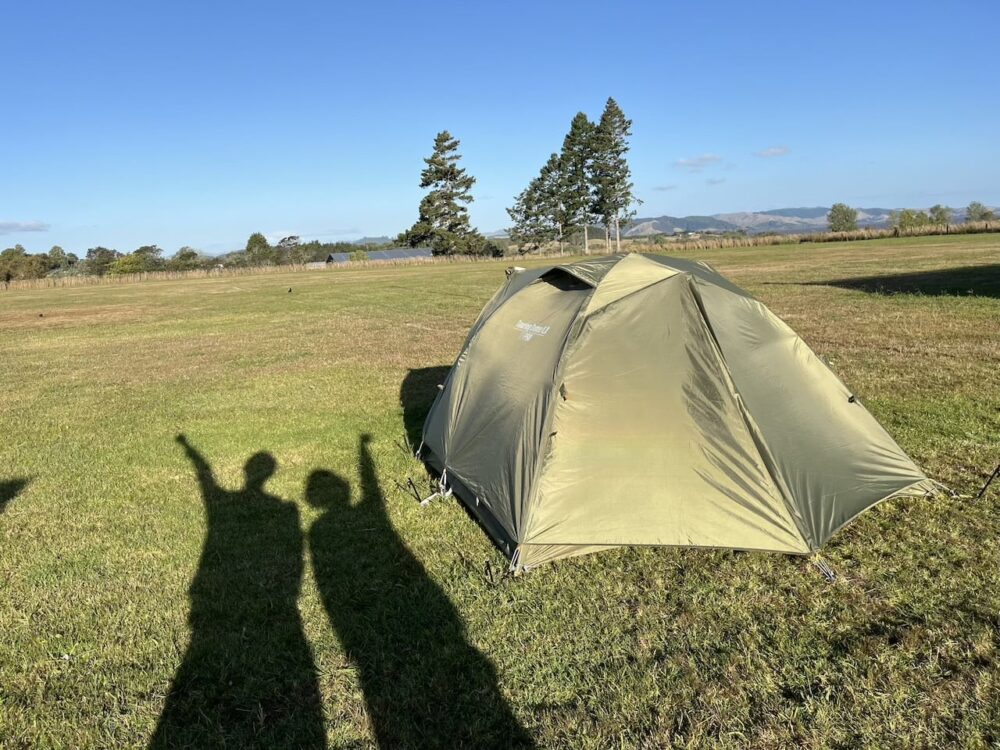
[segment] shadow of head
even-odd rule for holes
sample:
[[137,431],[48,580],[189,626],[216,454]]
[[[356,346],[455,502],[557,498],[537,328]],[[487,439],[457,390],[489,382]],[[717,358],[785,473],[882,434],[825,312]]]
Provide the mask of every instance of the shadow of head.
[[19,494],[28,483],[28,479],[15,479],[11,481],[0,481],[0,513],[2,513],[10,501],[18,494]]
[[400,402],[403,409],[404,428],[410,444],[415,448],[421,442],[423,426],[427,414],[439,391],[438,386],[444,383],[450,369],[447,365],[409,370],[400,387]]
[[259,452],[250,457],[247,461],[244,468],[245,480],[245,485],[247,489],[261,491],[266,482],[276,471],[277,467],[277,463],[275,459],[271,454],[264,452]]
[[336,474],[327,470],[317,470],[311,473],[307,481],[306,492],[307,501],[311,507],[323,510],[349,505],[350,493],[350,487],[347,481]]

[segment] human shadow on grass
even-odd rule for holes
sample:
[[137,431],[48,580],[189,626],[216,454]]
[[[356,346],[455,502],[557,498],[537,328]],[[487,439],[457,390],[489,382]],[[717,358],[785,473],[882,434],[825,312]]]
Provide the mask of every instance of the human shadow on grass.
[[443,385],[450,369],[450,366],[436,366],[424,368],[413,369],[408,372],[400,387],[400,402],[403,409],[403,422],[409,444],[414,450],[421,444],[424,421],[439,391],[438,385]]
[[310,527],[309,542],[317,585],[330,620],[358,674],[376,739],[381,748],[531,747],[532,741],[517,721],[499,689],[494,667],[469,641],[461,618],[455,607],[400,538],[389,519],[369,447],[369,436],[363,435],[359,447],[359,501],[351,505],[349,482],[330,471],[313,471],[307,482],[307,501],[323,513]]
[[264,491],[265,482],[276,472],[276,461],[268,452],[255,454],[245,463],[245,487],[235,492],[219,487],[206,460],[182,435],[177,438],[192,463],[198,479],[207,520],[207,531],[198,569],[190,588],[190,643],[172,683],[150,747],[272,747],[317,748],[325,746],[322,707],[311,649],[305,637],[297,605],[303,570],[303,535],[296,506]]
[[25,478],[16,478],[18,479],[0,481],[0,513],[3,513],[9,502],[13,500],[24,488],[28,484],[29,480]]
[[893,294],[909,294],[965,296],[1000,297],[1000,264],[989,264],[958,267],[887,275],[879,275],[845,278],[807,283],[806,285],[832,286],[874,293]]

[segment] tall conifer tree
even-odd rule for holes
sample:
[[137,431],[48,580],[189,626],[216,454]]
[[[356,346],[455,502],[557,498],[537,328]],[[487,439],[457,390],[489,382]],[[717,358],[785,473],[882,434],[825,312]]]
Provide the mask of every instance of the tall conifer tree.
[[524,191],[516,197],[514,206],[507,211],[514,224],[510,230],[511,238],[519,244],[530,249],[536,249],[546,242],[556,239],[561,249],[570,217],[565,204],[565,182],[563,164],[559,154],[553,153],[540,171]]
[[552,238],[552,227],[547,222],[540,210],[542,200],[541,193],[540,180],[536,177],[529,184],[516,198],[513,207],[506,209],[513,223],[508,232],[511,240],[518,245],[521,253],[537,249]]
[[606,243],[610,243],[611,233],[615,236],[616,250],[620,252],[620,242],[621,224],[629,221],[635,214],[632,207],[639,203],[632,191],[634,186],[630,179],[630,171],[626,157],[629,148],[628,139],[631,135],[631,120],[627,119],[613,98],[609,98],[596,129],[594,139],[594,157],[591,175],[595,195],[594,212],[600,216],[605,226]]
[[567,203],[566,183],[564,164],[559,154],[553,153],[541,170],[538,177],[539,204],[538,209],[542,216],[543,222],[551,227],[559,244],[560,253],[563,249],[563,244],[566,230],[571,223],[572,219]]
[[562,184],[561,189],[568,225],[572,227],[582,227],[583,231],[585,254],[589,253],[588,225],[592,221],[594,198],[591,180],[591,173],[594,157],[594,146],[595,126],[583,112],[578,112],[571,122],[570,130],[564,139],[560,156],[562,167]]
[[401,240],[413,247],[428,243],[436,254],[447,254],[479,252],[484,240],[476,230],[470,227],[467,207],[463,205],[472,202],[471,188],[475,183],[475,178],[467,174],[464,168],[457,166],[461,157],[457,150],[460,142],[447,131],[442,131],[435,137],[433,154],[424,160],[426,165],[421,174],[420,188],[431,188],[420,202],[418,219],[411,229],[401,235]]

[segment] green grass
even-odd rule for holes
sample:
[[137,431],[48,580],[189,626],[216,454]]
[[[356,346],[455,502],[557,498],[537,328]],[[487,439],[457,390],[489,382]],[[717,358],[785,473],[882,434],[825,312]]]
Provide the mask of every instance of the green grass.
[[[271,746],[505,746],[532,741],[539,747],[997,747],[1000,737],[1000,485],[972,499],[1000,458],[1000,238],[980,235],[698,252],[769,305],[823,355],[924,470],[963,496],[886,502],[835,536],[824,554],[840,576],[828,584],[807,560],[776,555],[691,550],[627,549],[553,563],[518,579],[500,578],[506,563],[454,499],[422,508],[396,484],[412,477],[423,492],[427,477],[399,445],[430,402],[437,368],[448,366],[478,310],[503,279],[502,263],[296,273],[0,293],[0,747]],[[208,522],[195,468],[174,438],[182,432],[205,458],[219,483],[204,490],[214,514],[204,559]],[[275,458],[278,469],[263,488],[243,490],[245,463],[259,450]]]

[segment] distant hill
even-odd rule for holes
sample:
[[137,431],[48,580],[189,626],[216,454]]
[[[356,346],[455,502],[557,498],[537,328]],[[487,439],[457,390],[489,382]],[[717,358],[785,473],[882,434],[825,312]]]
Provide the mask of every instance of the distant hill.
[[[753,234],[770,233],[808,233],[826,230],[829,207],[800,207],[754,211],[716,214],[708,216],[694,216],[678,217],[668,216],[636,218],[625,232],[625,236],[645,236],[662,233],[667,234],[682,232],[725,232],[742,231]],[[881,208],[858,208],[858,223],[860,227],[883,227],[888,225],[891,209]],[[956,211],[954,221],[960,221],[964,215],[961,211]]]
[[379,236],[377,237],[365,237],[352,241],[352,244],[359,245],[382,245],[394,242],[393,238],[386,236]]
[[825,218],[829,211],[828,207],[803,207],[799,208],[773,209],[765,211],[755,212],[762,214],[776,216],[790,216],[805,219]]
[[683,232],[695,232],[710,231],[715,232],[738,231],[741,227],[724,219],[721,215],[716,216],[692,216],[682,217],[664,216],[653,218],[636,218],[625,232],[625,236],[640,236],[663,233],[668,234]]
[[[633,220],[622,235],[629,237],[640,237],[658,234],[672,234],[688,232],[745,232],[749,234],[780,233],[810,233],[826,231],[829,207],[796,207],[765,210],[679,217],[667,215],[655,217],[640,217]],[[883,228],[889,225],[890,214],[894,209],[873,207],[869,208],[857,208],[859,228]],[[952,223],[964,222],[965,214],[964,207],[952,210]],[[505,229],[488,233],[486,237],[507,237]],[[601,237],[604,230],[600,227],[593,227],[591,237]],[[994,209],[999,215],[1000,209]]]

